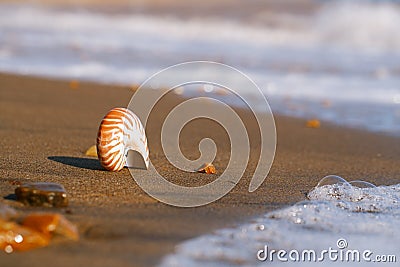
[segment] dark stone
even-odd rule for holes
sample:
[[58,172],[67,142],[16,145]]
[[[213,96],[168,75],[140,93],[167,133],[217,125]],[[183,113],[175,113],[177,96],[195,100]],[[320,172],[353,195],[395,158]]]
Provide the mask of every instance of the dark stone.
[[68,200],[66,191],[64,187],[60,184],[55,183],[39,182],[31,183],[23,184],[15,189],[16,199],[26,205],[35,206],[58,207],[64,207],[68,206]]

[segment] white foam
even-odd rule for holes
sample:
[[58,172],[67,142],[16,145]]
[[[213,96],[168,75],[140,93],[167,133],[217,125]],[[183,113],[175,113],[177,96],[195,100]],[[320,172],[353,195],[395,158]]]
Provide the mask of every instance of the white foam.
[[[230,266],[234,265],[249,266],[278,266],[285,264],[300,266],[313,266],[322,263],[305,261],[299,262],[290,261],[281,263],[275,256],[275,260],[268,259],[264,262],[257,259],[257,252],[267,245],[269,249],[292,251],[314,250],[317,254],[317,262],[321,251],[330,247],[339,251],[358,250],[362,252],[370,249],[373,253],[371,259],[378,255],[396,255],[399,261],[400,242],[400,232],[398,225],[400,218],[400,184],[391,186],[384,186],[369,188],[358,188],[347,184],[330,184],[318,187],[309,193],[310,200],[302,202],[287,208],[271,212],[246,224],[233,228],[224,229],[186,241],[177,246],[175,253],[164,258],[159,266]],[[329,266],[357,266],[367,264],[362,258],[359,262],[333,261],[326,257],[322,264]],[[337,243],[339,239],[344,239],[347,243],[346,247],[340,249]]]
[[387,2],[349,1],[338,1],[324,7],[316,18],[316,29],[322,41],[331,42],[345,46],[349,46],[358,49],[377,51],[400,50],[400,35],[398,34],[400,22],[400,7]]

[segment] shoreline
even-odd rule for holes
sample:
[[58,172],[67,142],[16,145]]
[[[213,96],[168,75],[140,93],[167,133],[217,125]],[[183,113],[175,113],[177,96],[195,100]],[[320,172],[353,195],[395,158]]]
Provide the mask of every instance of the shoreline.
[[[85,150],[95,143],[97,128],[102,118],[110,108],[126,106],[134,92],[127,86],[116,86],[82,81],[74,90],[67,81],[0,73],[0,132],[2,136],[0,158],[0,191],[3,198],[14,192],[15,186],[12,182],[46,181],[62,183],[69,193],[71,214],[65,214],[68,219],[77,224],[81,235],[79,243],[55,243],[46,248],[26,252],[0,256],[0,261],[8,266],[42,266],[57,256],[60,266],[87,264],[95,266],[125,265],[142,266],[154,266],[165,255],[173,251],[175,245],[192,237],[245,222],[251,218],[295,203],[305,199],[305,194],[315,186],[321,178],[332,173],[349,180],[365,180],[378,185],[399,183],[400,177],[396,169],[400,156],[400,138],[341,127],[323,122],[320,129],[305,128],[305,120],[275,115],[278,142],[274,163],[266,180],[258,190],[253,193],[246,192],[257,157],[257,135],[252,117],[244,110],[238,112],[247,121],[252,142],[249,168],[237,186],[226,196],[214,203],[200,208],[176,208],[160,203],[148,196],[139,188],[126,169],[116,173],[104,172],[95,158],[85,157]],[[159,132],[159,125],[169,108],[181,100],[175,95],[168,95],[146,128],[150,144],[150,159],[158,167],[174,182],[188,185],[213,178],[202,174],[189,174],[175,171],[160,154],[159,144],[155,140]],[[202,138],[207,131],[199,130],[200,122],[183,133],[183,151],[191,157],[198,155],[198,151],[193,151],[193,142],[186,137]],[[213,135],[218,146],[218,153],[215,165],[220,171],[226,164],[227,145],[223,131],[217,129]],[[1,201],[23,212],[37,211],[42,209],[24,207],[15,201],[2,199]],[[49,211],[65,213],[64,209],[43,209]]]

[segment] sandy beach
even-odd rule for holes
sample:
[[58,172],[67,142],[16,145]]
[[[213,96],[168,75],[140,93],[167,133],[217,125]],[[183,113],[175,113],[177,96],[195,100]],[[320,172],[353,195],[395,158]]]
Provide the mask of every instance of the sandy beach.
[[[398,138],[339,127],[322,122],[321,129],[306,128],[304,120],[275,115],[278,140],[275,160],[268,178],[255,193],[247,193],[248,184],[257,158],[257,133],[252,116],[244,111],[238,111],[246,123],[252,141],[249,167],[239,184],[227,196],[212,204],[197,208],[176,208],[157,202],[140,189],[126,169],[116,173],[104,171],[96,159],[85,156],[85,150],[95,143],[98,126],[103,116],[113,107],[125,107],[134,93],[133,88],[82,82],[74,89],[70,87],[70,82],[6,74],[0,74],[0,130],[1,138],[0,163],[0,185],[1,201],[24,213],[43,209],[25,207],[10,198],[19,182],[44,181],[62,183],[69,194],[70,204],[67,209],[44,209],[48,211],[62,213],[78,226],[81,237],[79,242],[55,242],[48,247],[27,252],[8,255],[0,253],[1,266],[78,266],[155,266],[164,255],[173,251],[176,244],[185,240],[213,230],[238,224],[255,216],[305,199],[305,194],[315,186],[322,177],[333,173],[350,180],[366,180],[377,185],[398,183],[400,179],[398,168],[400,156],[400,142]],[[174,182],[192,186],[216,178],[205,174],[179,172],[167,163],[156,140],[165,111],[180,100],[176,95],[168,95],[146,128],[150,147],[150,159],[157,168]],[[194,122],[183,134],[182,150],[191,158],[199,155],[192,142],[206,135],[207,122]],[[224,132],[220,129],[213,132],[212,138],[219,146],[215,165],[220,172],[226,166],[229,149]]]

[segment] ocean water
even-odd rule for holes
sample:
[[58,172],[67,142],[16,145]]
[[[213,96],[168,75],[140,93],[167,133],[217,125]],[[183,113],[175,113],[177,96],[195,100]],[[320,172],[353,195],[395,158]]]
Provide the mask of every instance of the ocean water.
[[[315,10],[304,13],[256,13],[252,21],[217,16],[195,17],[184,19],[168,15],[154,15],[123,12],[111,13],[98,10],[55,8],[24,4],[0,4],[0,71],[59,78],[75,79],[128,85],[139,84],[161,69],[182,62],[197,60],[209,60],[228,64],[242,71],[255,81],[267,98],[274,112],[309,119],[314,118],[342,125],[400,136],[400,7],[398,1],[317,1]],[[160,266],[230,266],[234,265],[257,266],[278,266],[282,265],[313,266],[321,263],[312,261],[294,261],[282,262],[275,256],[262,261],[257,258],[259,250],[285,250],[288,256],[291,251],[315,250],[318,255],[324,250],[337,250],[339,256],[350,250],[371,251],[370,259],[375,261],[378,255],[396,255],[399,262],[400,185],[374,187],[365,183],[351,183],[332,177],[323,180],[309,195],[309,200],[284,209],[268,213],[245,224],[215,232],[189,240],[179,245],[174,253],[165,257]],[[323,266],[361,266],[378,264],[360,259],[361,263],[330,259],[325,255]],[[245,88],[239,88],[241,94],[248,94]],[[397,266],[395,262],[378,265]]]
[[349,183],[339,176],[330,176],[322,179],[319,185],[308,194],[309,200],[298,203],[293,206],[268,213],[250,222],[234,228],[222,229],[209,234],[186,241],[177,246],[175,253],[167,256],[161,262],[159,266],[302,266],[398,266],[400,246],[400,232],[398,225],[400,218],[400,184],[391,186],[381,186],[377,187],[368,183],[357,181]]
[[[307,13],[281,12],[266,13],[263,9],[254,15],[251,21],[224,16],[202,16],[183,19],[169,15],[154,15],[123,12],[119,13],[77,8],[53,8],[34,5],[0,4],[0,71],[45,76],[91,80],[109,83],[139,84],[159,70],[181,62],[196,60],[208,60],[225,63],[239,69],[253,79],[265,94],[275,112],[305,118],[315,118],[345,125],[396,135],[400,134],[400,36],[399,32],[400,18],[400,8],[396,1],[320,1],[315,4],[318,8]],[[246,88],[242,88],[241,94],[246,94]]]

